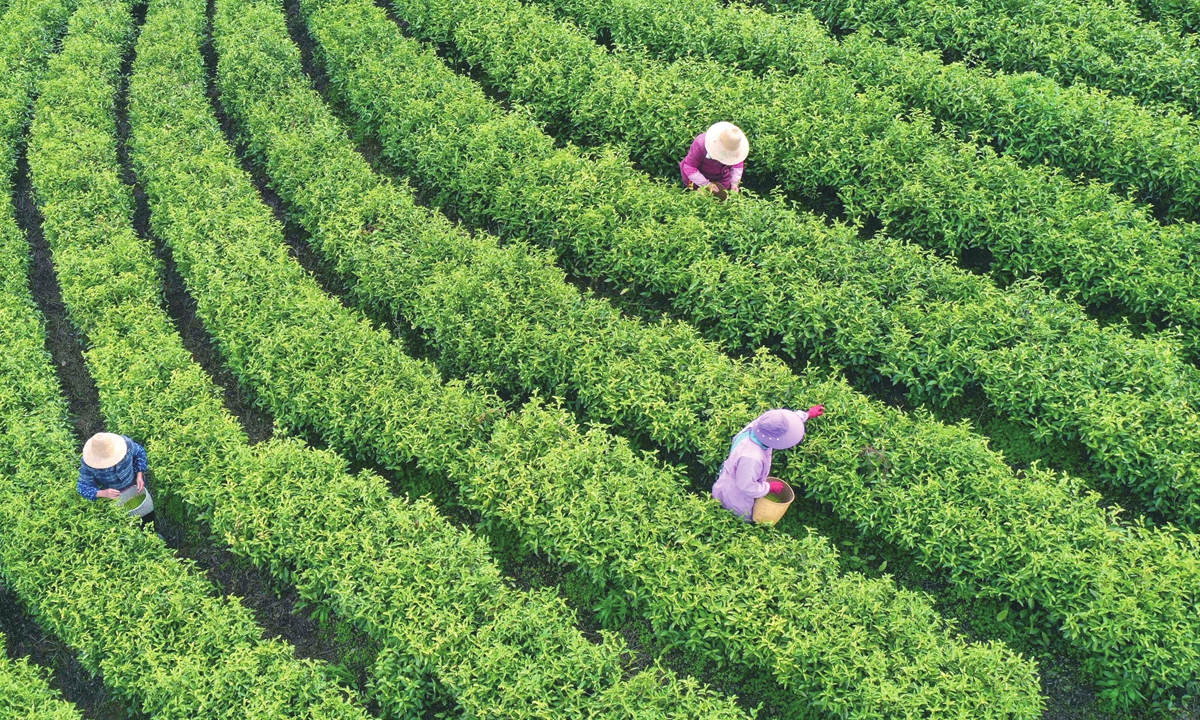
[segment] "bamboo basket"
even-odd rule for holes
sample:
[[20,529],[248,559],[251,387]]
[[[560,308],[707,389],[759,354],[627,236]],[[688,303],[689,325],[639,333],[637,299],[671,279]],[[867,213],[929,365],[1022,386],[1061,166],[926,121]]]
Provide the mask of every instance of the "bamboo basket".
[[760,524],[774,525],[784,516],[795,497],[794,492],[789,484],[774,477],[769,477],[767,482],[774,481],[783,482],[783,490],[778,494],[779,500],[772,500],[767,496],[760,497],[755,500],[752,512],[753,523]]

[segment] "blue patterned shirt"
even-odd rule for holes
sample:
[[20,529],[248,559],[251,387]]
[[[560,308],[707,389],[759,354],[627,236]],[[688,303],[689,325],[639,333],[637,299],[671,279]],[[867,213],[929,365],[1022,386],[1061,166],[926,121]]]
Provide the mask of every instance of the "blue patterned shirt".
[[123,435],[128,450],[122,460],[112,467],[103,469],[93,468],[81,461],[77,490],[81,496],[90,501],[96,501],[98,491],[105,489],[123,490],[134,484],[138,472],[148,472],[148,462],[144,447]]

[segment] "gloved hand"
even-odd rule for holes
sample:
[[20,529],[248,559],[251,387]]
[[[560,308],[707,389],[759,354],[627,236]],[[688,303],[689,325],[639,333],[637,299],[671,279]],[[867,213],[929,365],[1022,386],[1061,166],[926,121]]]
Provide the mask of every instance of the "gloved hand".
[[808,419],[812,419],[820,416],[824,414],[824,409],[822,405],[814,405],[807,410]]
[[777,494],[782,492],[784,488],[784,483],[781,481],[769,481],[769,492]]

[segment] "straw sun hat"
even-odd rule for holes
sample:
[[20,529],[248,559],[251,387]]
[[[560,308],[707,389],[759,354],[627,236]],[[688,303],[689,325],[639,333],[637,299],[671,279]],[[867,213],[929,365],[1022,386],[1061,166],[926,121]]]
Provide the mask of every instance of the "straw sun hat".
[[745,135],[739,127],[729,122],[722,121],[714,124],[708,128],[705,134],[705,148],[709,156],[725,165],[735,165],[745,160],[748,155],[749,149],[748,141]]
[[95,434],[85,442],[82,453],[83,461],[90,467],[97,469],[106,469],[114,466],[122,460],[127,453],[127,446],[122,436],[117,434],[104,432]]

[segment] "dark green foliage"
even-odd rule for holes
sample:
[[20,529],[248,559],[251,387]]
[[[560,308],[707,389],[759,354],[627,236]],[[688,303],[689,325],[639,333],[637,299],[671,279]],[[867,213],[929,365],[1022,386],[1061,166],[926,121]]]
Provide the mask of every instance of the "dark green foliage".
[[[156,718],[186,720],[235,717],[361,719],[321,666],[295,660],[293,649],[277,640],[264,641],[250,613],[235,600],[218,597],[213,587],[187,564],[179,562],[157,537],[105,502],[87,503],[74,491],[79,449],[68,429],[67,414],[50,359],[43,349],[44,331],[26,285],[27,244],[13,221],[9,182],[15,139],[9,135],[0,147],[4,156],[0,216],[0,377],[0,464],[6,500],[0,506],[0,574],[40,624],[77,652],[85,669],[103,673],[108,686]],[[62,53],[51,65],[41,102],[51,105],[86,83],[75,72],[83,68],[114,81],[132,26],[129,4],[118,2],[83,2]],[[13,697],[0,687],[0,710]],[[29,96],[9,107],[27,108]],[[29,57],[24,66],[33,67],[39,61]],[[11,8],[0,33],[14,16]],[[12,7],[31,8],[36,3],[21,3]],[[55,3],[43,1],[43,12]]]
[[5,184],[3,202],[8,205],[11,191],[10,181],[16,168],[16,150],[19,140],[29,121],[36,89],[46,68],[48,58],[75,5],[71,0],[13,0],[0,19],[0,126],[0,176]]
[[1167,27],[1163,29],[1169,31],[1179,29],[1185,32],[1195,32],[1200,30],[1200,5],[1193,0],[1135,0],[1136,5],[1143,16],[1164,23]]
[[[952,256],[981,247],[991,252],[993,273],[1004,281],[1036,274],[1089,305],[1119,304],[1122,311],[1179,325],[1191,351],[1200,340],[1200,287],[1192,270],[1196,226],[1161,226],[1143,207],[1119,198],[1098,184],[1076,184],[1043,166],[1021,167],[1014,159],[937,133],[928,118],[879,91],[861,92],[844,72],[820,64],[795,76],[759,76],[704,59],[666,64],[634,52],[608,53],[568,24],[556,22],[539,8],[521,7],[517,0],[478,7],[453,26],[445,14],[460,3],[399,0],[391,4],[421,38],[454,44],[456,55],[483,70],[489,82],[570,138],[591,145],[619,140],[629,145],[634,159],[653,171],[676,181],[679,161],[693,137],[718,118],[736,120],[752,140],[748,171],[807,198],[832,189],[849,217],[857,222],[879,219],[889,234]],[[602,1],[566,3],[574,16],[589,23],[608,6]],[[638,37],[658,42],[659,34],[638,32]]]
[[80,712],[71,704],[61,699],[58,693],[50,688],[42,672],[23,659],[12,661],[5,656],[5,637],[0,633],[0,718],[15,720],[83,720]]
[[[327,296],[287,257],[278,227],[258,200],[204,104],[198,48],[199,2],[169,6],[182,23],[172,35],[191,39],[192,54],[158,58],[166,48],[140,53],[133,88],[134,158],[148,190],[156,231],[169,243],[206,324],[235,374],[284,424],[317,430],[331,446],[394,470],[418,469],[456,482],[463,498],[490,522],[510,525],[528,547],[563,559],[580,557],[592,572],[616,579],[663,636],[679,638],[716,661],[747,663],[774,675],[785,688],[810,699],[812,711],[835,706],[852,717],[920,717],[937,705],[956,715],[1033,716],[1039,708],[1031,665],[997,647],[964,645],[941,626],[925,599],[884,582],[837,574],[831,550],[817,537],[796,541],[743,525],[711,501],[682,494],[678,477],[599,429],[583,433],[565,412],[533,403],[512,418],[495,398],[441,380],[433,366],[407,358],[392,340]],[[673,715],[704,716],[727,706],[659,673],[642,673],[612,691],[591,696],[598,707],[628,707],[635,697],[649,714],[671,706]],[[495,628],[502,639],[545,625],[535,617],[515,615]],[[592,478],[586,495],[560,480],[603,468],[602,486]],[[222,29],[242,15],[221,3]],[[695,547],[706,549],[701,558],[690,558]],[[503,427],[503,441],[490,438]],[[764,619],[762,607],[777,608]],[[559,447],[565,437],[574,451]]]
[[1073,175],[1080,174],[1115,184],[1117,188],[1155,205],[1174,219],[1194,220],[1200,206],[1200,131],[1190,116],[1155,108],[1144,108],[1131,98],[1115,96],[1081,85],[1064,88],[1051,79],[1032,73],[1009,75],[958,63],[945,64],[940,54],[884,41],[868,32],[855,33],[835,42],[809,11],[771,14],[759,8],[708,0],[605,0],[544,0],[548,4],[625,47],[652,47],[661,58],[707,58],[762,73],[774,70],[805,76],[804,82],[812,82],[812,75],[830,76],[847,84],[876,89],[907,105],[924,109],[964,141],[993,141],[1000,150],[1027,163],[1047,163]]
[[810,9],[831,27],[875,33],[893,41],[904,38],[924,48],[946,53],[952,58],[1011,71],[1037,71],[1064,84],[1086,84],[1139,98],[1146,103],[1176,102],[1194,114],[1200,107],[1200,51],[1194,35],[1181,35],[1169,26],[1140,22],[1132,4],[1124,0],[1036,0],[1017,2],[991,3],[986,0],[763,0],[763,4],[782,10]]
[[[1139,532],[1098,507],[1098,497],[1081,492],[1076,483],[1037,471],[1017,477],[977,439],[962,430],[893,412],[821,377],[795,377],[769,356],[733,362],[683,324],[668,322],[651,325],[623,318],[608,303],[580,296],[546,254],[518,240],[501,247],[491,235],[467,233],[414,204],[407,188],[379,179],[355,153],[342,128],[307,85],[295,48],[290,48],[278,16],[251,2],[222,2],[230,8],[218,25],[219,79],[225,106],[238,120],[252,155],[263,162],[272,183],[364,310],[415,326],[437,350],[437,363],[450,374],[466,374],[510,392],[566,395],[592,419],[612,423],[656,446],[698,455],[714,475],[734,433],[760,410],[775,406],[801,407],[823,400],[831,412],[815,423],[805,444],[790,454],[791,476],[854,524],[898,542],[975,593],[1049,608],[1045,629],[1089,623],[1087,633],[1066,632],[1088,654],[1099,677],[1110,673],[1143,652],[1090,620],[1119,598],[1128,618],[1116,625],[1147,629],[1149,646],[1173,647],[1171,663],[1194,664],[1196,629],[1179,634],[1180,624],[1196,625],[1180,590],[1200,581],[1196,555],[1166,532]],[[359,6],[322,11],[312,24],[332,67],[341,63],[335,28],[351,28],[377,53],[354,55],[364,66],[346,80],[380,98],[398,90],[373,61],[380,58],[414,70],[405,86],[411,90],[423,82],[447,92],[448,70],[421,57],[413,43],[366,29],[383,21],[380,12]],[[1148,557],[1175,559],[1154,571],[1175,580],[1155,586],[1118,568],[1138,567]],[[626,608],[609,598],[598,613],[619,615]],[[1034,568],[1034,556],[1055,556],[1054,568]]]
[[[76,74],[43,98],[31,145],[31,165],[71,315],[90,339],[88,359],[111,424],[146,441],[159,479],[195,518],[206,520],[234,552],[269,570],[280,582],[293,584],[321,618],[333,611],[380,642],[382,652],[369,674],[373,693],[391,717],[425,717],[442,699],[457,703],[466,717],[556,718],[625,716],[616,709],[634,708],[652,718],[669,706],[681,717],[738,717],[728,701],[685,696],[691,687],[659,672],[647,672],[626,683],[621,645],[609,639],[597,646],[580,635],[557,597],[508,591],[479,539],[448,524],[428,502],[407,503],[391,497],[383,480],[374,474],[348,475],[343,460],[287,438],[249,447],[245,435],[221,405],[219,391],[191,359],[158,304],[157,264],[148,245],[132,232],[130,191],[119,180],[111,105],[115,92],[115,64],[98,76],[85,70],[98,64],[81,62]],[[152,7],[143,36],[133,94],[135,112],[148,97],[182,92],[164,59],[197,57],[204,3],[162,4]],[[144,77],[167,79],[162,85],[144,85]],[[270,717],[264,710],[238,716]]]
[[[405,61],[381,60],[377,48],[396,31],[340,32],[333,25],[322,44],[339,43],[337,62],[329,61],[332,86],[359,119],[360,132],[380,137],[386,158],[433,192],[431,200],[469,222],[553,248],[571,272],[617,285],[628,302],[666,297],[669,308],[727,347],[748,350],[767,344],[796,359],[812,358],[844,366],[868,382],[883,379],[907,391],[910,400],[949,407],[964,395],[981,390],[998,414],[1025,424],[1036,436],[1049,435],[1087,447],[1095,476],[1115,485],[1125,485],[1168,517],[1190,525],[1200,519],[1200,417],[1195,410],[1200,373],[1180,357],[1178,345],[1162,338],[1135,339],[1121,326],[1102,327],[1034,282],[1022,282],[1004,291],[888,237],[858,238],[852,230],[791,211],[783,203],[746,198],[720,205],[647,180],[611,151],[587,156],[570,147],[560,149],[522,112],[507,115],[467,80],[448,77],[431,88],[419,78],[438,71],[436,58],[404,49]],[[594,95],[619,86],[641,88],[586,40],[530,9],[497,0],[486,3],[432,3],[404,8],[413,28],[435,22],[451,26],[479,68],[504,79],[498,86],[528,99],[535,86],[548,104],[565,107],[573,97],[584,117],[636,125],[643,109],[672,94],[663,88],[636,104],[597,101]],[[596,59],[617,74],[587,82],[587,58]],[[564,48],[579,49],[578,57],[557,59],[565,54]],[[390,93],[376,92],[377,83],[388,83]]]

